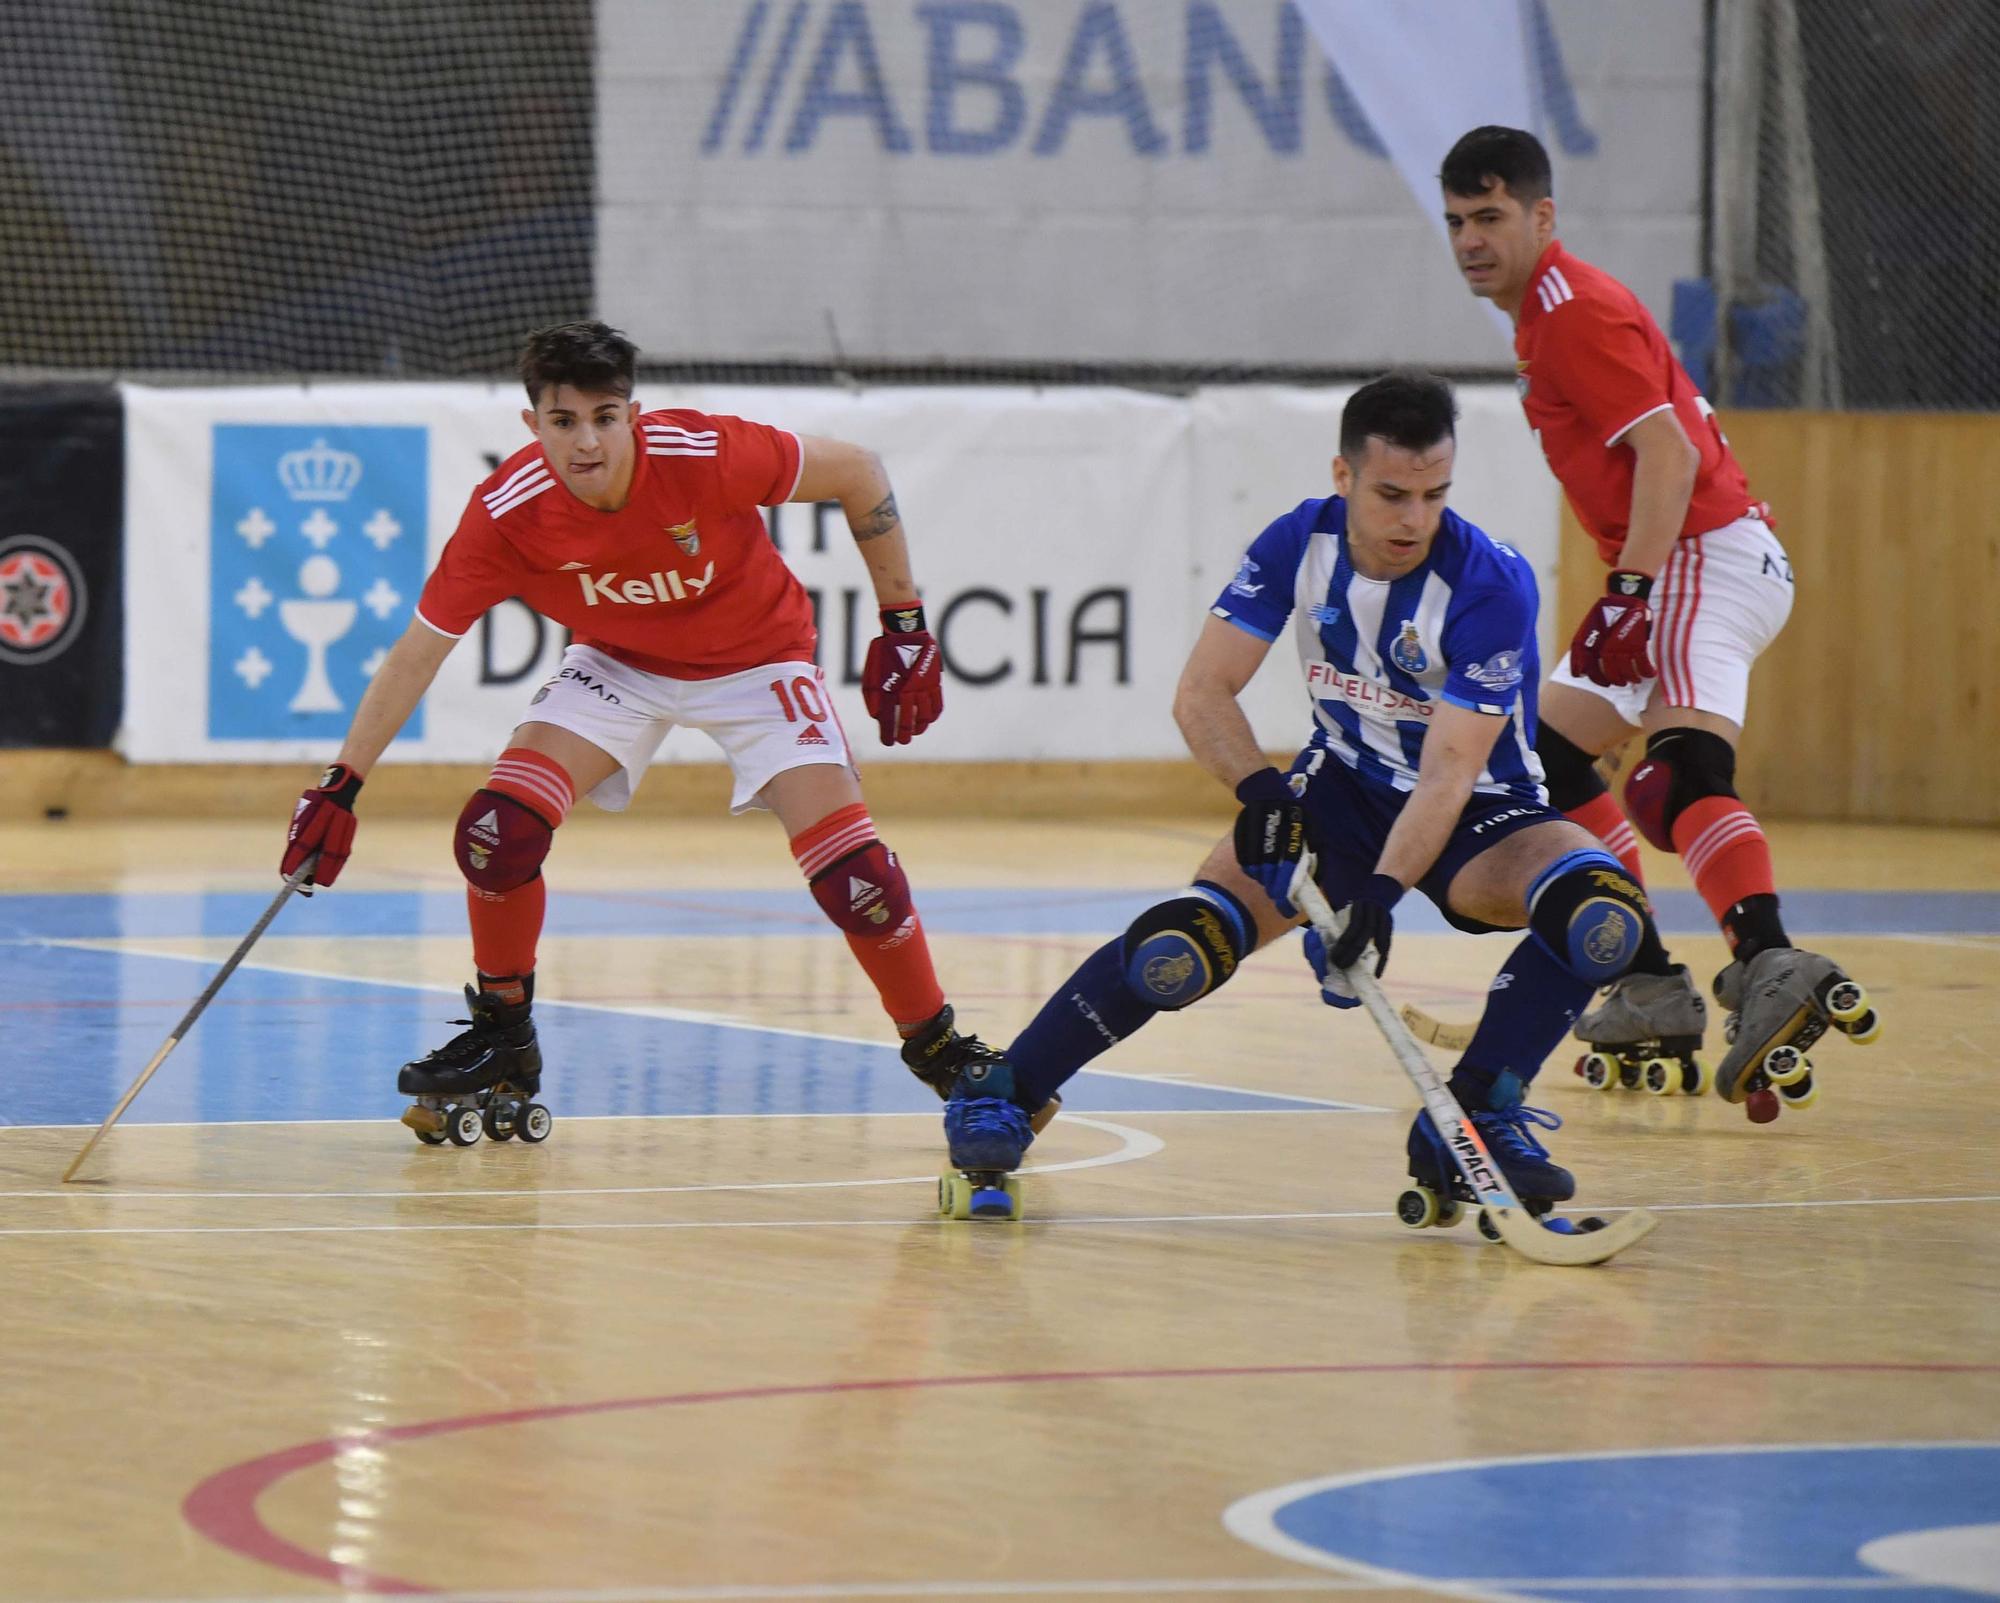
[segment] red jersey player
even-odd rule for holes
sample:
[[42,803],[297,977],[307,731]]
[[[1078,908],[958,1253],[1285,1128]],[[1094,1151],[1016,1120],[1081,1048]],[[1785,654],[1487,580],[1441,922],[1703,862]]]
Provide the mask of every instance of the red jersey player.
[[680,723],[706,731],[723,749],[734,772],[733,812],[766,807],[779,818],[817,903],[844,934],[903,1038],[903,1060],[943,1098],[961,1071],[999,1056],[954,1028],[901,865],[875,834],[838,716],[813,658],[815,631],[809,598],[769,538],[759,509],[786,500],[840,502],[881,603],[882,635],[870,645],[863,674],[863,699],[885,745],[907,743],[941,713],[940,651],[926,627],[894,498],[880,461],[863,448],[735,418],[675,410],[642,413],[633,396],[637,348],[601,322],[551,327],[529,337],[520,360],[531,440],[478,487],[421,594],[412,623],[369,683],[337,760],[296,805],[282,868],[289,875],[316,850],[315,883],[332,885],[352,848],[355,799],[372,767],[419,702],[449,652],[489,607],[513,595],[575,634],[557,674],[537,693],[483,786],[466,802],[455,828],[455,856],[466,881],[477,987],[467,987],[471,1028],[400,1072],[399,1089],[417,1099],[404,1118],[425,1141],[470,1144],[484,1130],[542,1139],[550,1117],[536,1102],[542,1066],[530,1009],[546,893],[541,865],[577,794],[622,811],[668,730]]
[[[1492,301],[1512,318],[1522,403],[1546,458],[1612,573],[1543,691],[1537,747],[1554,805],[1604,839],[1637,878],[1640,866],[1632,826],[1658,849],[1678,852],[1732,947],[1733,960],[1715,979],[1715,994],[1731,1014],[1730,1049],[1715,1077],[1717,1090],[1761,1123],[1818,1095],[1803,1052],[1832,1024],[1865,1041],[1878,1026],[1860,989],[1829,959],[1793,948],[1782,925],[1767,839],[1732,785],[1751,665],[1782,628],[1794,600],[1790,564],[1715,419],[1642,303],[1613,277],[1568,253],[1556,237],[1550,160],[1532,133],[1488,125],[1464,135],[1443,162],[1444,216],[1459,266],[1475,295]],[[1593,1079],[1614,1084],[1658,1056],[1692,1071],[1706,1008],[1683,964],[1664,974],[1629,973],[1576,1028],[1600,1052],[1585,1061]],[[1592,763],[1643,728],[1647,749],[1625,785],[1625,818]],[[1698,1074],[1660,1076],[1698,1089]]]

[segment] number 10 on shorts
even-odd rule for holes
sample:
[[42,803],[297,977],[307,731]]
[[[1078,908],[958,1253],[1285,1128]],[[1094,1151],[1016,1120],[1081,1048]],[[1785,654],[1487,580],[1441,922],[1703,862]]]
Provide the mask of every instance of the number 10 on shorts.
[[802,675],[793,678],[789,684],[782,678],[772,680],[768,686],[777,698],[784,717],[788,723],[798,723],[802,715],[807,722],[816,724],[826,721],[829,715],[819,686],[809,677]]

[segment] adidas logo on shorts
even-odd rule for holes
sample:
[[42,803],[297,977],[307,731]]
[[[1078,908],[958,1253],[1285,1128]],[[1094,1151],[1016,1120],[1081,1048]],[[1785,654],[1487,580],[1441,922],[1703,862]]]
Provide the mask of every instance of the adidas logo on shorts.
[[797,738],[795,744],[800,747],[818,746],[829,747],[831,743],[822,733],[816,724],[808,724]]

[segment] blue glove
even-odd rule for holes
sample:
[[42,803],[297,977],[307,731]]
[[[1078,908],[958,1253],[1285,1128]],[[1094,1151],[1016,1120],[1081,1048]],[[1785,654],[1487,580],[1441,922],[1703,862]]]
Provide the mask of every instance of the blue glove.
[[1297,918],[1297,909],[1289,898],[1290,889],[1310,848],[1305,807],[1275,767],[1265,767],[1239,782],[1235,792],[1242,807],[1235,822],[1233,842],[1238,863],[1250,878],[1255,880],[1283,916]]
[[1375,874],[1364,884],[1344,910],[1345,923],[1339,938],[1327,956],[1328,963],[1337,970],[1344,970],[1361,961],[1368,946],[1373,944],[1377,955],[1374,972],[1379,978],[1385,970],[1393,932],[1392,910],[1404,893],[1405,887],[1391,876]]
[[1315,927],[1307,926],[1304,937],[1304,949],[1306,957],[1320,983],[1322,1002],[1331,1007],[1345,1009],[1360,1006],[1360,1000],[1340,971],[1329,967],[1324,943]]

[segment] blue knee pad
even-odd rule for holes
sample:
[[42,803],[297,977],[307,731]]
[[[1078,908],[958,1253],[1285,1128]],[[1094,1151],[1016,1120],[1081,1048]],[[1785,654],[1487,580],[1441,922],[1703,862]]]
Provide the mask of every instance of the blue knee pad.
[[1528,890],[1529,930],[1545,949],[1572,974],[1596,988],[1610,983],[1628,970],[1641,944],[1651,910],[1644,893],[1613,856],[1599,848],[1584,848],[1563,855],[1541,872]]
[[1243,904],[1224,887],[1200,880],[1181,895],[1145,910],[1127,930],[1122,943],[1124,982],[1135,997],[1153,1008],[1172,1011],[1188,1007],[1226,982],[1255,944],[1255,922]]

